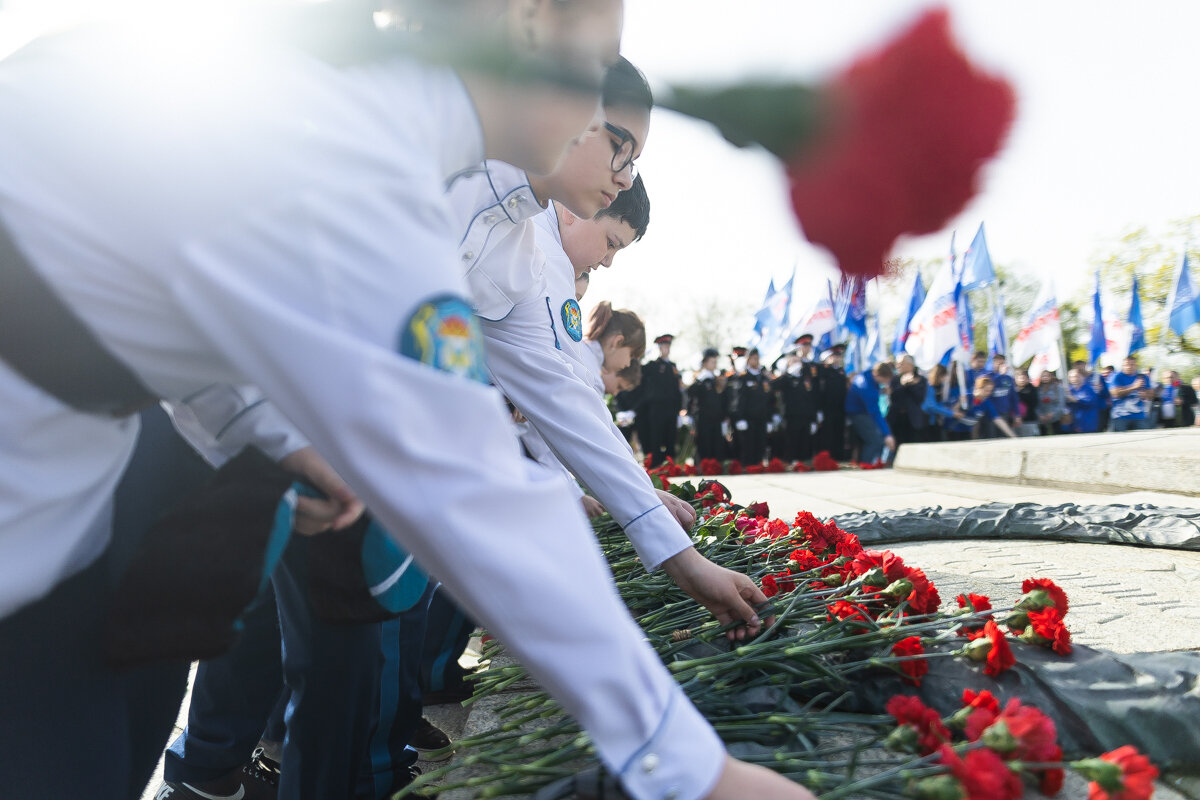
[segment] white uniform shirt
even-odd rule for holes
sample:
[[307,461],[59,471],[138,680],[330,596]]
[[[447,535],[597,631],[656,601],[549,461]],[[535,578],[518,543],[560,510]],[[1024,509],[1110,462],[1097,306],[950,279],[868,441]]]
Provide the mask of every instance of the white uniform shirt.
[[[577,504],[556,477],[528,475],[498,393],[479,382],[480,346],[453,251],[460,227],[440,198],[446,176],[479,159],[483,147],[474,111],[456,77],[390,60],[341,72],[303,56],[261,47],[241,53],[230,41],[221,57],[245,60],[234,80],[214,80],[211,64],[192,56],[148,70],[137,37],[115,40],[87,33],[47,41],[0,64],[0,216],[27,258],[92,330],[153,392],[182,399],[212,384],[257,385],[333,465],[405,548],[445,583],[464,608],[484,622],[589,731],[599,752],[637,798],[700,797],[712,787],[721,766],[721,744],[662,666],[621,604]],[[75,412],[0,365],[0,614],[11,613],[85,565],[104,547],[112,493],[137,437],[137,418],[114,420]]]
[[490,161],[487,170],[457,178],[451,190],[452,201],[468,228],[468,237],[460,247],[460,260],[466,263],[468,253],[473,257],[472,269],[488,277],[471,282],[475,307],[492,310],[482,318],[489,374],[493,382],[533,425],[560,462],[585,485],[624,530],[648,570],[658,569],[662,562],[692,545],[690,538],[659,499],[643,467],[637,463],[589,377],[565,355],[555,326],[561,310],[552,307],[546,288],[544,255],[533,244],[534,226],[528,217],[518,220],[495,218],[486,238],[474,232],[478,220],[502,198],[519,197],[527,184],[523,173]]

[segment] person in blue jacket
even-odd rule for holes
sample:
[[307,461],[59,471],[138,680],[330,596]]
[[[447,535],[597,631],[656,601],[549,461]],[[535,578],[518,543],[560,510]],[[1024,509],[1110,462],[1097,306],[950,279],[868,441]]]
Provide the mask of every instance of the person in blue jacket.
[[1099,430],[1100,412],[1103,400],[1089,382],[1087,372],[1074,367],[1068,372],[1067,404],[1071,414],[1071,421],[1069,425],[1069,433],[1092,433]]
[[1014,379],[1009,373],[1007,359],[1003,354],[995,354],[992,358],[992,370],[989,375],[994,385],[991,400],[997,410],[1011,426],[1015,424],[1016,419],[1020,416],[1018,407],[1017,392]]
[[978,375],[973,386],[973,397],[967,408],[956,410],[955,416],[962,421],[975,423],[973,429],[973,438],[997,438],[997,431],[1010,438],[1015,438],[1016,434],[995,404],[993,396],[994,386],[993,379],[986,375]]
[[874,463],[880,459],[884,446],[889,450],[895,450],[895,441],[880,408],[880,385],[889,385],[894,373],[892,365],[881,362],[869,373],[861,373],[853,378],[845,403],[845,411],[852,428],[862,441],[859,460],[866,463]]

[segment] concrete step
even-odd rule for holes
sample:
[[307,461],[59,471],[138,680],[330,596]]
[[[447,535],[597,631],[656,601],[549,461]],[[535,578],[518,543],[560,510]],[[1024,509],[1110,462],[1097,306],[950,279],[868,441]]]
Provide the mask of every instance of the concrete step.
[[1200,426],[1182,429],[1159,429],[1140,431],[904,445],[899,448],[895,462],[895,470],[902,472],[994,482],[1076,489],[1092,492],[1126,492],[1143,490],[1200,496]]

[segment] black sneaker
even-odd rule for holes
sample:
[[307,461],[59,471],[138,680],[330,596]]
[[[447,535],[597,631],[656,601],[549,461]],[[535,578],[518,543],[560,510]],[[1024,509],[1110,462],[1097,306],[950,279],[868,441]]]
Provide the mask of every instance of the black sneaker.
[[417,750],[421,758],[428,761],[443,761],[448,759],[453,755],[452,742],[446,734],[426,719],[422,717],[415,732],[409,741],[410,746]]
[[251,760],[239,771],[219,780],[193,783],[178,781],[163,781],[154,796],[154,800],[276,800],[279,772],[279,764],[262,755],[262,748],[254,750]]

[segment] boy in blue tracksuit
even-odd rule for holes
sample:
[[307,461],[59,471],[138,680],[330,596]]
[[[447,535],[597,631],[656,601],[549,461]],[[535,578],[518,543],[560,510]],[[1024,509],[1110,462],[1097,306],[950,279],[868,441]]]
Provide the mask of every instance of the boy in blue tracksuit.
[[851,425],[862,442],[859,459],[866,463],[874,463],[880,459],[883,448],[895,450],[895,441],[880,408],[880,386],[889,384],[894,372],[890,364],[880,363],[869,373],[861,373],[852,379],[845,403],[845,412]]

